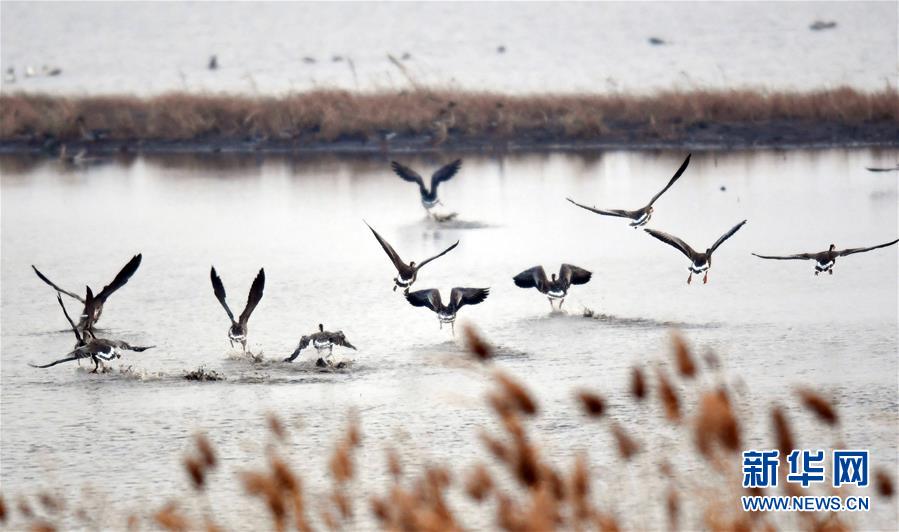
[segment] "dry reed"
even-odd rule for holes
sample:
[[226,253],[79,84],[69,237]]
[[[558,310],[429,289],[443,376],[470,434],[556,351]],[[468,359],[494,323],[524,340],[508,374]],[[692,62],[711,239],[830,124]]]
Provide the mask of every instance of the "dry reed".
[[22,93],[0,95],[0,141],[53,137],[65,142],[93,139],[92,131],[102,131],[111,141],[243,140],[328,143],[337,141],[386,142],[387,136],[430,138],[432,142],[502,142],[510,139],[548,142],[613,140],[628,141],[675,141],[705,134],[711,141],[726,130],[716,131],[715,127],[774,128],[777,139],[791,134],[806,139],[815,125],[842,126],[855,133],[856,142],[866,127],[884,126],[894,133],[899,122],[899,93],[891,88],[869,93],[845,87],[803,93],[747,90],[694,90],[687,92],[667,91],[645,96],[614,94],[509,95],[496,93],[422,89],[372,93],[335,90],[316,90],[279,97],[171,93],[145,98],[126,96],[58,96]]

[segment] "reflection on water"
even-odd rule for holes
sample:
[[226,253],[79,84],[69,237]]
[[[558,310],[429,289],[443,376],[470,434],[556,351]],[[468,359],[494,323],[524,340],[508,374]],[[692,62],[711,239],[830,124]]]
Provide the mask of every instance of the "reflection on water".
[[[425,309],[413,308],[392,287],[395,270],[362,220],[368,221],[406,257],[428,257],[458,239],[460,247],[423,269],[414,289],[490,286],[486,302],[461,309],[459,321],[473,321],[498,348],[497,365],[523,378],[540,399],[546,452],[564,455],[584,447],[599,472],[618,459],[581,424],[570,391],[583,386],[599,390],[615,405],[625,404],[631,366],[664,355],[669,328],[680,327],[695,346],[716,351],[724,368],[745,383],[750,408],[762,412],[795,383],[810,383],[835,396],[844,419],[841,436],[846,445],[872,449],[879,464],[895,471],[897,431],[897,253],[890,249],[840,259],[833,276],[814,277],[811,264],[762,262],[749,252],[789,253],[872,244],[896,238],[896,178],[867,172],[866,165],[891,165],[899,155],[894,149],[694,154],[685,176],[660,199],[649,225],[697,242],[711,241],[738,219],[750,222],[716,253],[709,284],[687,286],[685,257],[620,220],[600,217],[566,203],[565,196],[601,206],[634,208],[645,203],[681,162],[685,154],[666,152],[468,156],[458,176],[441,186],[441,198],[459,217],[446,225],[427,220],[415,188],[391,174],[387,155],[357,157],[224,155],[144,157],[71,169],[51,160],[2,157],[2,476],[4,493],[34,492],[48,482],[73,495],[88,480],[115,509],[153,503],[186,488],[179,457],[194,429],[208,430],[229,471],[239,469],[262,436],[266,411],[302,419],[303,428],[291,450],[314,495],[324,492],[327,449],[350,406],[359,409],[366,443],[363,459],[373,462],[399,431],[413,435],[406,444],[418,463],[449,458],[462,465],[479,455],[474,429],[492,423],[482,405],[483,379],[459,366],[462,344]],[[142,353],[128,353],[105,374],[93,375],[71,363],[40,372],[26,365],[57,358],[73,344],[51,290],[32,274],[31,263],[69,290],[110,279],[125,260],[138,251],[145,255],[140,270],[106,303],[101,334],[158,348]],[[233,356],[225,333],[229,325],[209,285],[212,262],[240,302],[259,266],[266,267],[266,292],[250,323],[249,346],[264,362]],[[545,295],[513,286],[511,276],[538,263],[553,271],[564,261],[593,271],[589,284],[572,287],[563,313],[550,314]],[[338,371],[316,369],[314,349],[291,364],[279,363],[318,322],[344,331],[359,349],[343,354],[351,366]],[[221,521],[252,524],[263,518],[228,504],[241,496],[236,481],[213,485],[211,496],[226,509]],[[862,523],[881,524],[895,517],[895,503],[882,502]],[[407,163],[433,168],[455,154],[403,157]],[[191,382],[184,375],[201,367],[225,377],[219,382]],[[748,429],[747,442],[761,442],[770,428],[761,419]],[[622,407],[610,413],[624,422],[639,422],[640,414]],[[807,415],[789,411],[800,435],[811,425]]]

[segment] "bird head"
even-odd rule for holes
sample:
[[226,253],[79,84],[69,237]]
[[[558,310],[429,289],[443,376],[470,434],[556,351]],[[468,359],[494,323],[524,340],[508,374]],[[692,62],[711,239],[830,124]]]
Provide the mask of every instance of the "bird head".
[[415,267],[416,262],[414,261],[410,261],[409,266],[413,268]]
[[318,326],[319,330],[319,332],[323,332],[324,331],[323,326],[324,325],[320,323]]
[[557,274],[553,273],[551,276],[552,281],[555,282],[557,278]]
[[829,251],[833,251],[835,250],[835,246],[834,244],[830,244],[829,249]]

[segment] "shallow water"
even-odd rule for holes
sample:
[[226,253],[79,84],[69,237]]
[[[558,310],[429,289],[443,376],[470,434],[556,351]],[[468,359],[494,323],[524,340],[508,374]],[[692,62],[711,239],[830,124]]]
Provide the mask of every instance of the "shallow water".
[[[384,487],[384,447],[397,446],[411,467],[448,460],[458,472],[485,455],[475,435],[495,423],[484,405],[485,376],[461,363],[462,347],[428,310],[410,307],[392,288],[393,267],[361,220],[370,222],[408,260],[429,256],[459,239],[460,247],[424,268],[416,287],[490,286],[491,294],[483,304],[461,309],[459,320],[474,322],[499,349],[496,365],[523,379],[540,400],[539,441],[551,458],[567,468],[577,450],[587,449],[599,482],[613,487],[626,472],[625,492],[662,500],[665,488],[653,469],[664,456],[688,455],[693,442],[666,426],[656,408],[636,407],[626,396],[631,366],[668,358],[668,330],[678,326],[699,351],[713,349],[741,395],[746,447],[768,445],[768,405],[784,404],[802,447],[829,447],[839,439],[849,448],[870,448],[873,464],[897,470],[897,248],[839,259],[833,276],[814,277],[811,263],[762,261],[749,252],[778,254],[875,244],[896,238],[897,174],[866,172],[865,165],[895,165],[897,150],[828,150],[695,155],[684,177],[658,201],[650,226],[681,236],[696,247],[707,245],[742,218],[749,223],[717,251],[708,284],[685,284],[687,261],[679,253],[617,219],[603,218],[571,206],[564,197],[609,207],[637,207],[663,186],[685,154],[664,152],[487,156],[466,156],[460,175],[440,188],[446,208],[459,213],[457,221],[443,226],[426,221],[414,186],[395,177],[381,156],[352,159],[220,156],[141,158],[71,168],[54,161],[2,157],[2,490],[11,497],[49,488],[83,500],[109,526],[134,511],[189,491],[180,461],[195,430],[207,430],[225,465],[213,478],[211,497],[224,523],[251,530],[266,522],[260,506],[245,503],[235,472],[261,461],[266,440],[265,414],[272,411],[297,424],[289,451],[315,501],[327,491],[326,460],[351,408],[358,410],[364,436],[358,494]],[[110,298],[99,325],[103,335],[158,347],[143,353],[129,353],[106,374],[92,375],[70,363],[42,371],[26,365],[60,358],[73,344],[51,290],[32,274],[31,263],[66,289],[100,288],[137,251],[145,257],[132,281]],[[266,267],[266,294],[250,320],[250,347],[267,361],[258,365],[241,358],[227,345],[227,319],[209,287],[210,264],[221,274],[233,308],[241,309],[256,270]],[[562,313],[552,313],[544,296],[512,285],[511,276],[538,263],[554,270],[563,260],[593,271],[591,283],[573,288]],[[600,391],[610,402],[610,413],[647,447],[635,468],[620,464],[604,426],[584,423],[572,391],[584,387]],[[308,352],[294,365],[276,363],[320,323],[345,332],[358,351],[334,351],[353,364],[343,371],[316,371]],[[824,430],[798,407],[790,389],[797,384],[811,385],[836,399],[844,424],[836,431]],[[600,492],[600,502],[635,527],[661,526],[663,514],[634,511],[638,497],[616,497],[619,488]],[[896,503],[875,499],[872,514],[854,517],[864,527],[895,528]],[[180,377],[202,365],[227,377],[224,382],[190,383]],[[414,167],[429,168],[451,159],[444,155],[407,158]],[[357,528],[369,527],[366,497],[359,496]],[[687,473],[704,471],[695,459],[675,465]],[[468,526],[487,527],[470,513]]]
[[[819,89],[847,85],[867,90],[896,86],[897,13],[895,2],[739,2],[465,3],[250,3],[66,2],[4,2],[2,6],[0,61],[4,71],[13,66],[18,74],[16,83],[2,82],[3,90],[78,93],[156,94],[168,91],[279,93],[317,88],[374,89],[406,89],[413,82],[441,87],[510,92],[604,92],[707,88]],[[29,65],[39,73],[43,65],[62,68],[60,76],[24,77]],[[817,20],[838,22],[834,29],[813,32],[808,27]],[[218,55],[219,68],[212,72],[205,67],[211,54]],[[405,73],[389,61],[388,54],[399,60]],[[649,38],[663,39],[667,44],[653,47]]]

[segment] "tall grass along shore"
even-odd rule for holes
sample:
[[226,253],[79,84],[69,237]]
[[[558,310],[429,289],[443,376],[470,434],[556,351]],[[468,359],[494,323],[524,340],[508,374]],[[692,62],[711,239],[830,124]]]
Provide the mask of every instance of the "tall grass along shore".
[[684,147],[716,149],[845,145],[899,145],[899,91],[889,87],[873,93],[844,88],[799,93],[745,90],[666,92],[645,96],[615,94],[511,95],[483,92],[419,89],[396,92],[357,93],[335,90],[321,90],[276,97],[174,93],[146,98],[127,96],[64,96],[18,93],[0,95],[0,151],[58,153],[61,146],[100,152],[123,151],[384,151],[469,150],[626,147],[631,148]]

